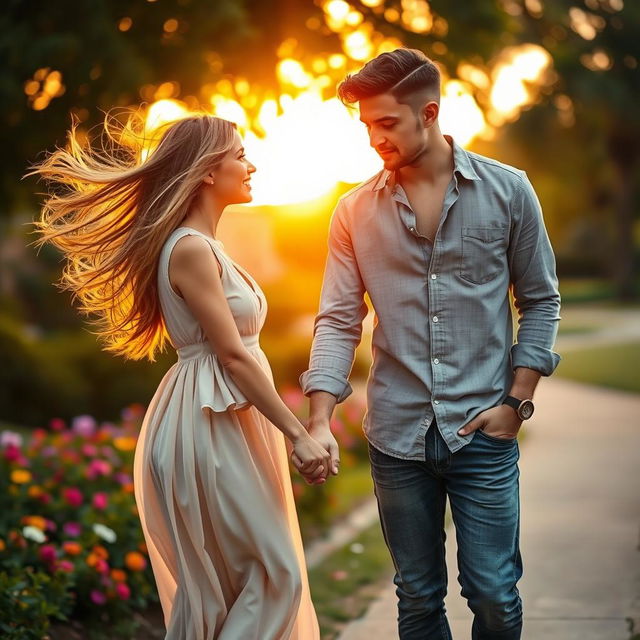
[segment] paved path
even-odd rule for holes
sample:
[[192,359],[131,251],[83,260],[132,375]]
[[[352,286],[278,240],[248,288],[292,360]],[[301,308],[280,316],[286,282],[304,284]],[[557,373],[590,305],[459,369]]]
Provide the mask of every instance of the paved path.
[[[537,413],[526,427],[527,436],[521,447],[520,469],[521,513],[521,547],[525,572],[519,583],[525,611],[524,640],[629,640],[629,619],[636,619],[636,633],[640,633],[640,562],[639,541],[640,505],[640,395],[613,391],[552,377],[541,381],[536,392]],[[353,622],[342,633],[339,640],[397,639],[395,588],[389,575],[389,586],[371,606],[364,618]],[[448,534],[449,593],[446,602],[454,640],[470,639],[471,615],[462,598],[457,580],[454,533],[452,528]]]
[[618,307],[612,308],[600,305],[588,305],[568,305],[561,310],[562,319],[560,326],[575,326],[593,329],[591,331],[572,333],[559,333],[554,349],[561,353],[571,350],[576,350],[640,340],[640,308],[636,307],[622,308]]

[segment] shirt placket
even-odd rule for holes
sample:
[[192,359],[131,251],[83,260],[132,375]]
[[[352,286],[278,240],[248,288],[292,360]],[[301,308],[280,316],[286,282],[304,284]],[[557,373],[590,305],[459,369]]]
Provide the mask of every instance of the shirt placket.
[[446,258],[441,233],[451,208],[458,198],[459,194],[457,178],[455,172],[445,195],[441,217],[435,236],[428,271],[429,321],[429,340],[431,347],[430,360],[432,376],[431,405],[441,431],[446,442],[450,444],[456,440],[451,433],[447,418],[447,405],[441,393],[446,387],[446,370],[444,366],[447,357],[451,357],[453,350],[447,339],[450,319],[446,303],[447,295],[447,287],[446,280],[442,276],[442,270],[443,262]]

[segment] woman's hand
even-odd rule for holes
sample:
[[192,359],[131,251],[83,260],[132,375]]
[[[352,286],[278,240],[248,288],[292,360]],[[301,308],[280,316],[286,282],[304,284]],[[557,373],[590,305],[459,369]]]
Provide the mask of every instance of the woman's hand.
[[301,474],[306,479],[311,476],[317,479],[317,483],[326,481],[327,473],[330,467],[331,456],[327,450],[304,430],[296,440],[292,442],[293,448],[291,455],[291,460]]

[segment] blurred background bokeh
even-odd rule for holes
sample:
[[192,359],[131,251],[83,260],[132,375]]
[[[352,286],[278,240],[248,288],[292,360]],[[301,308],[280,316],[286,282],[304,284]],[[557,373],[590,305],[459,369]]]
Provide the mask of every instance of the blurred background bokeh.
[[[556,374],[631,391],[640,391],[638,305],[640,134],[637,104],[640,93],[640,4],[627,0],[174,0],[60,0],[53,2],[10,0],[0,15],[0,105],[3,140],[0,210],[0,423],[3,428],[27,438],[33,429],[71,430],[80,416],[132,433],[131,414],[138,416],[176,355],[169,350],[155,362],[124,362],[103,352],[69,298],[54,287],[61,273],[61,257],[54,248],[33,249],[30,222],[37,216],[42,184],[21,177],[42,152],[63,144],[73,118],[87,140],[96,134],[107,110],[141,108],[149,129],[191,111],[203,109],[239,124],[249,158],[257,167],[252,205],[228,209],[219,232],[228,252],[257,278],[268,296],[269,316],[261,339],[283,396],[303,417],[306,403],[296,386],[299,374],[306,369],[325,258],[328,220],[339,195],[381,168],[355,111],[343,107],[334,96],[337,82],[375,55],[404,45],[421,49],[439,64],[443,77],[441,128],[465,147],[526,170],[540,198],[557,261],[564,307],[557,349],[565,356]],[[335,421],[354,472],[343,488],[320,488],[312,495],[302,483],[297,484],[305,536],[309,541],[371,491],[359,423],[363,410],[362,387],[369,365],[369,316],[353,373],[356,393]]]

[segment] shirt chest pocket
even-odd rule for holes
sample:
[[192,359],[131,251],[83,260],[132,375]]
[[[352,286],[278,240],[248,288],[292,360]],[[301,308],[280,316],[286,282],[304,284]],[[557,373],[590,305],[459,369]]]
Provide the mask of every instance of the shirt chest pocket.
[[461,245],[460,277],[474,284],[481,284],[493,280],[506,266],[505,256],[508,231],[508,227],[478,227],[466,226],[462,228]]

